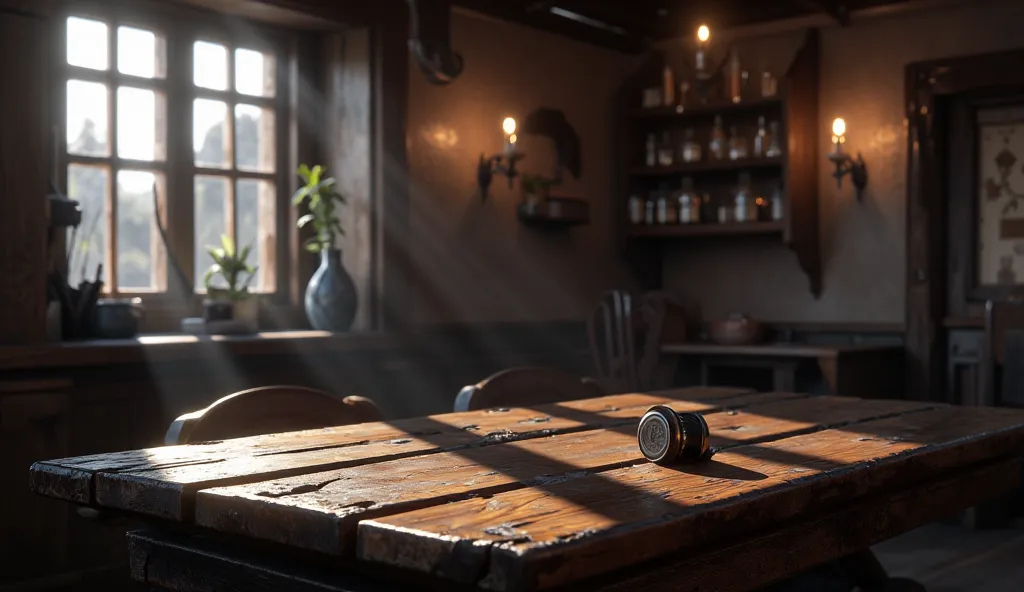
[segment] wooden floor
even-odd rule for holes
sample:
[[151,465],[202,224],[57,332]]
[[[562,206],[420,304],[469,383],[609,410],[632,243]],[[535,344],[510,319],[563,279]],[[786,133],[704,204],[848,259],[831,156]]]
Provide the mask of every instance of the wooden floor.
[[874,550],[879,559],[892,575],[910,577],[925,585],[929,592],[1021,592],[1024,588],[1024,527],[1018,523],[1016,527],[996,530],[973,530],[952,524],[931,524],[876,546]]

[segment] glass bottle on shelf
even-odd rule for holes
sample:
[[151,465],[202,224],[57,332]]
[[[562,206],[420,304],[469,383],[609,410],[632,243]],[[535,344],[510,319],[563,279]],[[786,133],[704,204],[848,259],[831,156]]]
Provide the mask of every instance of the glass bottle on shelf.
[[673,222],[677,219],[675,205],[672,198],[671,193],[667,185],[662,185],[660,189],[656,206],[656,222],[659,224],[668,224]]
[[663,102],[665,106],[672,106],[675,102],[675,85],[673,72],[670,66],[666,64],[663,70]]
[[737,126],[733,125],[730,130],[729,149],[729,158],[732,160],[740,160],[748,157],[747,146],[746,139],[739,135]]
[[734,103],[739,103],[742,99],[742,88],[741,84],[742,72],[737,49],[733,48],[727,65],[728,87],[730,100]]
[[764,156],[767,147],[765,142],[768,140],[768,136],[766,128],[766,122],[765,117],[761,116],[758,119],[758,129],[753,144],[753,157],[760,158]]
[[783,193],[781,184],[777,184],[774,190],[771,199],[771,219],[778,222],[784,218],[784,212]]
[[699,223],[700,219],[700,199],[693,189],[693,180],[689,177],[685,177],[682,181],[682,187],[678,199],[678,221],[682,224],[690,224]]
[[764,98],[769,98],[774,97],[777,93],[777,80],[771,72],[765,71],[762,75],[761,96]]
[[673,165],[674,150],[671,145],[671,140],[669,132],[664,132],[661,143],[658,148],[658,166],[668,167]]
[[750,222],[753,218],[751,212],[753,204],[750,194],[750,173],[745,171],[740,173],[737,191],[734,200],[734,218],[736,222]]
[[646,141],[646,154],[645,163],[647,167],[652,167],[656,166],[657,153],[656,138],[654,134],[648,134]]
[[637,193],[630,196],[628,203],[628,214],[630,223],[635,225],[644,223],[644,203],[641,197]]
[[700,145],[695,138],[695,133],[692,128],[688,128],[685,132],[683,145],[681,153],[682,161],[687,163],[698,162],[702,159],[702,150]]
[[770,130],[769,134],[770,138],[770,143],[765,153],[765,157],[774,158],[779,157],[783,154],[779,142],[779,127],[777,121],[772,121],[770,125]]
[[713,159],[720,160],[724,159],[726,155],[726,147],[727,139],[722,124],[721,116],[716,115],[714,121],[714,125],[709,143],[709,152]]
[[653,225],[655,222],[655,212],[657,196],[656,192],[651,192],[648,197],[644,205],[644,223],[648,225]]

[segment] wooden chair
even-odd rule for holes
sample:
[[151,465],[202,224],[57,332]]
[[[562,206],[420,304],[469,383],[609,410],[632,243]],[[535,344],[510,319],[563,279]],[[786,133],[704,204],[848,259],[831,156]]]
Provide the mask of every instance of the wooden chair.
[[1016,338],[1009,337],[1012,332],[1024,331],[1024,301],[988,301],[986,304],[984,349],[982,357],[981,380],[981,394],[982,404],[986,406],[1001,405],[1024,406],[1024,394],[1013,382],[1020,380],[1016,363],[1012,369],[1006,365],[1008,349],[1016,347]]
[[165,436],[165,444],[169,445],[234,438],[273,433],[377,421],[383,418],[378,408],[370,399],[354,396],[340,398],[315,389],[295,386],[266,386],[242,391],[223,397],[203,409],[182,415],[171,424]]
[[638,389],[637,368],[635,346],[632,298],[629,293],[622,291],[611,291],[604,294],[588,320],[588,334],[592,358],[598,378],[607,389],[613,392],[625,392]]
[[537,367],[520,367],[501,371],[476,384],[463,388],[457,396],[454,405],[454,411],[459,412],[498,407],[518,407],[563,401],[600,397],[607,394],[595,381],[553,368]]
[[660,346],[667,341],[686,341],[686,320],[682,305],[676,297],[667,292],[657,291],[635,296],[623,291],[612,291],[605,294],[588,320],[588,334],[593,361],[600,381],[612,392],[624,392],[653,389],[670,383],[674,367],[665,365],[660,354]]

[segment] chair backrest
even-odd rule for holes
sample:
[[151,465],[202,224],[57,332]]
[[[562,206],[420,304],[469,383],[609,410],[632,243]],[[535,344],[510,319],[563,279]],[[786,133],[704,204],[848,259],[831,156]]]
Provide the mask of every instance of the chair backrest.
[[635,323],[631,294],[618,290],[605,293],[588,320],[588,334],[592,358],[599,379],[606,388],[615,392],[625,392],[635,390],[639,388],[635,347],[636,343],[633,331]]
[[[660,351],[664,343],[686,341],[687,331],[687,319],[683,305],[677,297],[670,293],[662,291],[653,291],[640,295],[635,318],[635,333],[642,339],[637,363],[637,377],[639,390],[649,390],[671,386],[670,382],[675,369],[675,364],[665,364],[665,360]],[[670,361],[677,360],[673,356]]]
[[982,397],[985,404],[992,405],[996,404],[1001,397],[998,377],[1006,359],[1007,349],[1007,333],[1013,331],[1024,331],[1024,302],[1018,301],[988,301],[986,305],[985,320],[985,336],[982,373]]
[[165,436],[165,444],[169,445],[235,438],[273,433],[377,421],[384,419],[377,406],[370,399],[354,396],[340,398],[319,390],[295,386],[268,386],[241,391],[221,398],[206,408],[180,416],[170,426]]
[[498,407],[518,407],[605,396],[607,393],[595,382],[555,368],[535,367],[520,367],[501,371],[476,384],[463,388],[455,399],[454,412],[467,411]]
[[612,392],[624,392],[653,389],[667,386],[675,367],[665,363],[665,358],[660,355],[661,345],[667,342],[681,342],[686,340],[687,320],[684,308],[679,299],[670,293],[662,291],[654,291],[635,296],[623,291],[611,291],[604,295],[588,321],[588,333],[592,358],[600,380]]

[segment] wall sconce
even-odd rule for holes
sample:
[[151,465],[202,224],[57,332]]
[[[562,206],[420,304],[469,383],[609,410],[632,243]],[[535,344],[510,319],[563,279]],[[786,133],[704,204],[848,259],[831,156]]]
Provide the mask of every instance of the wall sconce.
[[846,125],[844,119],[836,118],[832,124],[832,137],[833,149],[826,157],[835,164],[836,171],[833,176],[837,179],[837,187],[842,188],[842,177],[849,173],[857,192],[857,199],[861,200],[868,180],[868,176],[865,164],[860,153],[858,153],[856,159],[843,152],[842,146],[845,142]]
[[502,154],[497,154],[486,158],[484,154],[480,155],[477,174],[482,201],[486,199],[494,174],[503,175],[508,178],[509,188],[513,188],[513,182],[518,173],[516,169],[516,162],[526,156],[518,152],[515,148],[517,141],[515,118],[507,117],[502,121],[502,129],[504,133],[504,150]]

